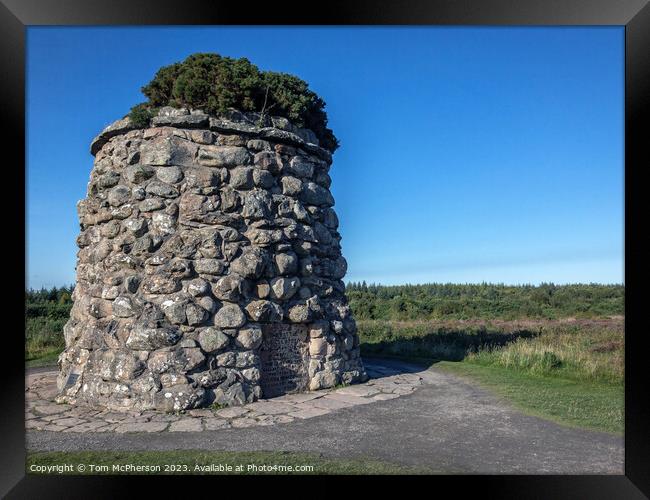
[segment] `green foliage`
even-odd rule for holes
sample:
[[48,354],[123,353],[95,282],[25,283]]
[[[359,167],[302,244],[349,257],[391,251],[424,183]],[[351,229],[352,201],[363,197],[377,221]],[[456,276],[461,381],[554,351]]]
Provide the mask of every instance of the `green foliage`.
[[28,361],[33,360],[56,353],[60,353],[65,348],[65,343],[63,333],[63,328],[68,319],[52,319],[40,317],[38,318],[27,318],[25,324],[25,338],[26,342],[25,349],[25,359]]
[[63,328],[68,319],[72,305],[72,297],[73,286],[67,287],[26,291],[25,296],[25,360],[30,361],[44,359],[55,361],[57,356],[65,347]]
[[154,109],[147,106],[147,105],[143,103],[135,106],[131,108],[129,115],[130,120],[136,127],[140,128],[144,128],[148,127],[151,119],[154,115]]
[[338,148],[338,141],[327,125],[327,116],[324,110],[325,102],[309,88],[307,83],[293,75],[267,71],[261,71],[246,58],[235,59],[211,53],[198,53],[189,56],[182,62],[163,67],[156,74],[152,81],[141,88],[148,101],[133,108],[129,116],[141,127],[146,117],[145,111],[164,106],[195,108],[217,116],[226,114],[232,108],[242,111],[253,111],[287,118],[299,127],[305,127],[314,131],[322,147],[332,152]]
[[403,321],[423,319],[467,319],[476,318],[489,319],[556,318],[567,317],[586,318],[619,315],[624,315],[624,286],[591,284],[557,285],[551,284],[512,286],[489,284],[464,285],[460,284],[433,284],[392,286],[368,285],[364,283],[349,283],[345,289],[356,319],[378,319]]
[[49,289],[42,288],[39,290],[30,289],[25,291],[25,301],[26,305],[35,304],[62,303],[72,304],[72,300],[71,298],[74,288],[73,284],[67,287],[53,287]]

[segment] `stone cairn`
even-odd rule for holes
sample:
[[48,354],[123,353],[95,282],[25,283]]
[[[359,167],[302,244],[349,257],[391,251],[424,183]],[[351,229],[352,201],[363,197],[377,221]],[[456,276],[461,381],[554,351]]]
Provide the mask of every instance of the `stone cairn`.
[[151,121],[151,128],[137,128],[128,117],[111,124],[92,142],[91,153],[96,156],[86,196],[77,206],[81,226],[73,309],[64,330],[66,349],[59,358],[58,402],[120,409],[177,411],[209,405],[232,406],[287,393],[319,389],[366,380],[355,323],[344,293],[343,277],[348,266],[342,255],[328,172],[332,159],[311,130],[296,128],[287,119],[233,111],[226,117],[209,116],[200,111],[165,107]]

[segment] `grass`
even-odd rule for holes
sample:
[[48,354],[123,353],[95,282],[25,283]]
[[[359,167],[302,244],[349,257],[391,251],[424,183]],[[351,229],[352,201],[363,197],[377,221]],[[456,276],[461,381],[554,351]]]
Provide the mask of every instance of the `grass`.
[[[61,470],[61,474],[69,475],[152,474],[233,474],[237,475],[278,474],[347,474],[351,475],[364,474],[416,474],[427,473],[424,469],[412,468],[363,458],[353,459],[330,459],[318,454],[270,451],[240,452],[189,450],[181,451],[134,451],[128,452],[106,451],[54,452],[29,453],[26,462],[27,473],[42,474],[59,474],[58,468],[65,464],[71,464],[73,470]],[[150,466],[149,470],[140,471],[124,469],[123,466]],[[295,470],[301,466],[312,466],[311,470]],[[80,463],[86,467],[81,473],[78,469]],[[112,468],[118,466],[117,471]],[[33,468],[40,467],[40,471]]]
[[358,321],[362,355],[397,357],[420,362],[440,362],[437,366],[470,379],[497,393],[525,412],[568,425],[615,433],[623,433],[624,407],[624,321],[622,317],[615,318],[506,321],[412,321],[406,322]]
[[622,385],[624,380],[624,335],[622,319],[573,322],[558,322],[542,327],[538,336],[531,339],[518,339],[500,349],[485,349],[467,354],[467,361],[482,365],[492,365],[533,374],[608,384]]
[[55,317],[37,316],[35,317],[26,317],[25,322],[25,361],[27,367],[42,366],[55,364],[58,357],[65,347],[65,342],[63,334],[63,327],[67,321],[67,317]]
[[508,401],[525,413],[548,419],[565,425],[619,434],[624,431],[624,389],[621,385],[599,383],[530,374],[498,366],[481,365],[466,361],[462,362],[441,362],[435,365],[444,370],[469,379],[494,392]]
[[54,349],[40,351],[39,353],[34,355],[34,357],[25,361],[25,368],[33,368],[51,366],[56,366],[57,364],[58,358],[62,350],[58,348],[52,348]]
[[380,356],[394,356],[444,361],[465,361],[482,365],[493,365],[532,374],[623,385],[624,369],[624,321],[622,317],[597,319],[577,320],[570,318],[559,320],[489,321],[477,320],[392,322],[375,320],[358,322],[362,354]]

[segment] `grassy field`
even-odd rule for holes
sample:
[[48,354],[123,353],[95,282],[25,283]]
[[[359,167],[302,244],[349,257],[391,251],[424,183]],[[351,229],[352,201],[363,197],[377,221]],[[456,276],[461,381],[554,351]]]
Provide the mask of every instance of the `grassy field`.
[[437,366],[480,384],[495,392],[526,412],[569,425],[617,433],[623,432],[624,400],[624,321],[622,317],[594,319],[582,319],[495,321],[482,321],[478,320],[389,322],[376,320],[358,322],[362,352],[366,355],[397,357],[421,361],[438,362]]
[[52,294],[52,301],[39,297],[35,297],[36,293],[26,294],[25,315],[25,362],[28,367],[51,365],[56,364],[58,356],[65,347],[63,328],[68,319],[72,303],[68,290]]
[[[271,475],[286,474],[290,475],[333,474],[363,475],[376,474],[417,474],[426,473],[424,469],[410,468],[394,464],[361,458],[357,459],[329,459],[317,454],[269,451],[241,452],[185,450],[181,451],[143,451],[123,452],[107,451],[53,452],[31,453],[27,456],[26,471],[35,474],[59,474],[56,468],[46,469],[71,463],[73,469],[60,472],[67,475],[126,474],[201,474],[250,475],[267,474]],[[149,466],[149,470],[134,471],[122,468],[123,466]],[[83,464],[84,470],[80,473],[78,464]],[[118,466],[118,470],[113,470],[113,466]],[[303,468],[310,465],[311,469]]]
[[25,348],[25,358],[26,366],[30,367],[50,365],[56,364],[58,356],[61,353],[65,346],[64,338],[62,333],[66,320],[38,317],[34,318],[27,318],[25,332],[26,337]]

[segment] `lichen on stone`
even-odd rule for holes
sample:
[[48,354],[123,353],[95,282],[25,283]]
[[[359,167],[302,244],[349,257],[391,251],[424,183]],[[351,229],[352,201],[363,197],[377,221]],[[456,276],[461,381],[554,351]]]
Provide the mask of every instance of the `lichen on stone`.
[[153,126],[139,127],[127,118],[110,125],[94,140],[90,150],[96,156],[85,199],[78,203],[80,227],[77,275],[71,318],[65,329],[66,349],[59,358],[58,401],[117,409],[177,411],[203,406],[244,404],[271,395],[269,374],[263,369],[269,361],[269,334],[282,346],[280,335],[292,335],[296,357],[286,368],[287,377],[305,376],[286,391],[312,390],[365,380],[366,376],[359,353],[359,341],[341,281],[348,267],[342,255],[328,172],[332,161],[331,153],[313,142],[313,135],[285,120],[280,128],[255,124],[255,116],[234,113],[230,121],[195,109],[161,108],[150,118]]

